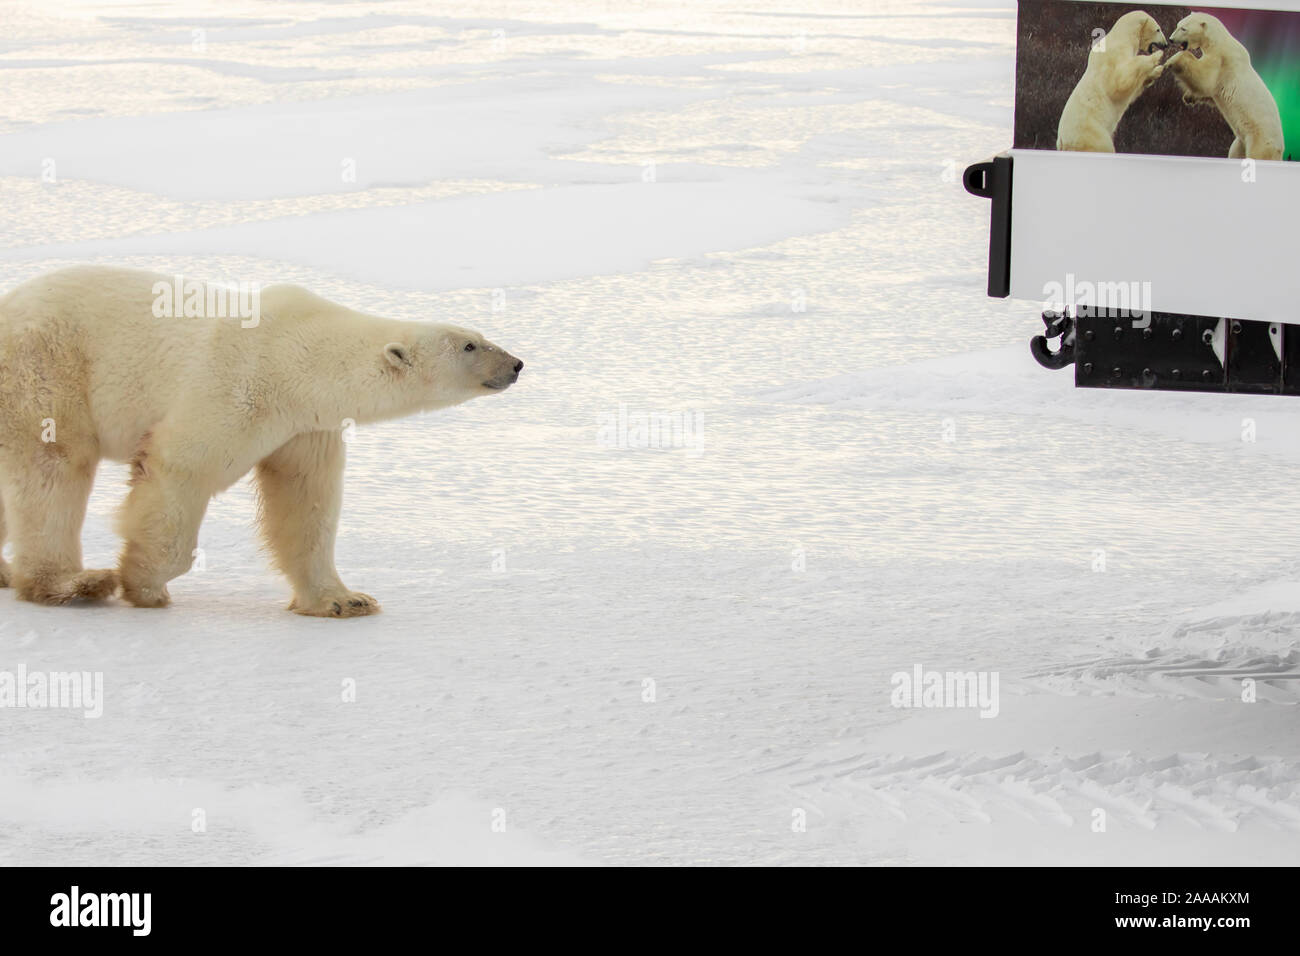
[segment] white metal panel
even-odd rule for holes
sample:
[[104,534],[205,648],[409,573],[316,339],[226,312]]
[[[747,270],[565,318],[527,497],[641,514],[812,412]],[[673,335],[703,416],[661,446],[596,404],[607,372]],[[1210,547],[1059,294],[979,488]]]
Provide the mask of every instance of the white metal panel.
[[1088,284],[1140,283],[1149,297],[1144,307],[1157,311],[1300,323],[1300,163],[1257,161],[1254,167],[1255,182],[1243,181],[1243,164],[1237,160],[1013,149],[1010,290],[1013,297],[1045,302],[1053,283],[1082,289]]
[[[1182,6],[1194,10],[1201,10],[1212,11],[1217,8],[1230,9],[1263,10],[1291,12],[1300,12],[1300,0],[1215,0],[1201,7],[1184,3],[1141,3],[1138,7]],[[1112,3],[1116,0],[1084,0],[1084,2],[1095,2]]]

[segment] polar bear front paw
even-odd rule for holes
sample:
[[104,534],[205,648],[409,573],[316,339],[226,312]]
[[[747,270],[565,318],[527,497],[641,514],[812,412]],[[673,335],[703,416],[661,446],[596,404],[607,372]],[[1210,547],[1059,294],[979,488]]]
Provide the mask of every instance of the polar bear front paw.
[[346,591],[325,595],[310,601],[299,600],[296,596],[289,606],[290,611],[307,616],[338,618],[345,618],[365,616],[379,613],[381,608],[377,600],[365,593]]
[[142,608],[160,608],[168,606],[171,602],[169,591],[165,586],[154,586],[137,584],[124,579],[122,583],[122,597],[134,606]]

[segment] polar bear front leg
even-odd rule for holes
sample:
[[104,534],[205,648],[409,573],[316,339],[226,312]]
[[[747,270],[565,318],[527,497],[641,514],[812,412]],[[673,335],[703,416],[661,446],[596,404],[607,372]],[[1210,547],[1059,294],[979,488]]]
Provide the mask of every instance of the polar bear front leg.
[[1163,50],[1158,50],[1151,54],[1134,58],[1138,61],[1138,71],[1140,79],[1139,89],[1145,89],[1150,86],[1163,74],[1166,65],[1161,62],[1163,58]]
[[1126,105],[1155,81],[1161,74],[1164,68],[1160,63],[1162,51],[1152,55],[1132,56],[1116,71],[1114,93]]
[[381,607],[370,595],[349,590],[340,579],[334,566],[334,548],[341,505],[345,450],[340,431],[316,431],[295,436],[257,465],[256,472],[261,501],[261,522],[263,535],[277,568],[290,580],[295,593],[289,609],[307,616],[343,618],[377,614]]
[[117,529],[126,542],[118,564],[123,597],[138,607],[163,607],[171,602],[165,583],[189,570],[194,560],[199,528],[212,493],[202,478],[204,472],[196,461],[186,465],[182,456],[172,457],[162,445],[147,436],[131,465],[131,490],[119,516]]
[[1179,86],[1182,90],[1184,103],[1191,105],[1195,105],[1212,100],[1214,87],[1217,77],[1206,63],[1206,57],[1198,58],[1187,50],[1180,50],[1167,60],[1164,66],[1172,71]]

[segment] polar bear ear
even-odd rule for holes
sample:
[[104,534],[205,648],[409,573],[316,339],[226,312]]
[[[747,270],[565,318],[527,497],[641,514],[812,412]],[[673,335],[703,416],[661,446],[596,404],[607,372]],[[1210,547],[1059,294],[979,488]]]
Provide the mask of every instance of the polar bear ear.
[[409,351],[406,346],[399,343],[390,343],[385,346],[384,353],[386,359],[393,366],[400,369],[410,367],[411,362]]

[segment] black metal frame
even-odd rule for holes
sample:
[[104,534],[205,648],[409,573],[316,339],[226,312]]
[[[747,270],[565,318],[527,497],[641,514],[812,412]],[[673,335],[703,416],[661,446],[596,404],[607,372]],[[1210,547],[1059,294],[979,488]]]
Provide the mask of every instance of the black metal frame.
[[[1043,367],[1058,369],[1074,364],[1076,387],[1300,395],[1300,327],[1257,321],[1153,312],[1136,315],[1118,310],[1079,308],[1075,314],[1047,312],[1042,316],[1047,332],[1031,341],[1031,351]],[[1054,350],[1048,340],[1060,339]]]
[[991,200],[990,238],[987,293],[990,297],[1007,298],[1010,290],[1011,212],[1012,182],[1012,158],[1008,155],[999,155],[989,162],[973,164],[964,171],[963,184],[966,190],[973,195]]

